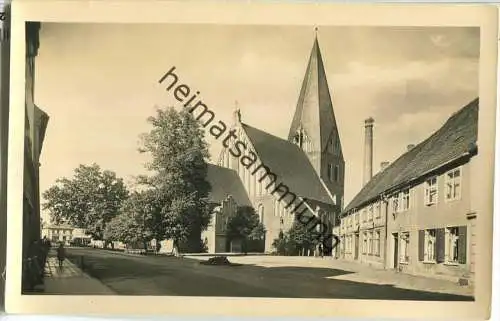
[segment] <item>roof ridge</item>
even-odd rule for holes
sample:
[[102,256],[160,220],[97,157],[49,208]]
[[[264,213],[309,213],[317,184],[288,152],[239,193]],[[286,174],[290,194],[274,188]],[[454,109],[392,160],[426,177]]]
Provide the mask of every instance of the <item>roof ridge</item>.
[[277,139],[279,139],[290,144],[296,146],[298,149],[298,146],[297,145],[293,143],[288,140],[273,134],[267,132],[263,130],[258,128],[242,122],[241,125],[243,126],[250,127],[250,128],[261,132],[266,135],[271,136]]

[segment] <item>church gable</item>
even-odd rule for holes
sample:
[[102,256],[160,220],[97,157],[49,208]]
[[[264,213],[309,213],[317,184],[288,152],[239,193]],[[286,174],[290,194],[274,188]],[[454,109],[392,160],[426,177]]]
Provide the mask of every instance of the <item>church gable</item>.
[[257,154],[262,164],[268,166],[270,170],[277,175],[278,181],[286,184],[290,191],[303,198],[312,199],[327,204],[334,204],[335,201],[331,198],[318,177],[303,151],[294,144],[288,141],[272,135],[248,125],[242,124],[244,131],[254,147]]

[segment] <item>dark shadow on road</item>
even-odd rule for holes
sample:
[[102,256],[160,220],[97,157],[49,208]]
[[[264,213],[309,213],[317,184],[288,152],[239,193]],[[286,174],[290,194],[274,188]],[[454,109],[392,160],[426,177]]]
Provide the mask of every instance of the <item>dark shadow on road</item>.
[[201,265],[199,260],[194,259],[154,256],[150,257],[138,256],[128,256],[121,254],[108,254],[103,251],[76,251],[68,252],[68,258],[78,264],[80,256],[78,252],[84,255],[84,271],[100,280],[119,294],[128,295],[166,295],[189,296],[260,297],[293,298],[375,299],[382,300],[456,301],[474,301],[474,297],[399,288],[389,284],[378,285],[330,278],[353,273],[349,271],[329,268],[289,267],[264,267],[252,265],[234,266],[221,266]]

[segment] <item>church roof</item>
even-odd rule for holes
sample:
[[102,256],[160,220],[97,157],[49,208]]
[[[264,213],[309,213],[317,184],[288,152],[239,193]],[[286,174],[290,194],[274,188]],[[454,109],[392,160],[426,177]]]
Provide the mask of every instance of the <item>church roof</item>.
[[288,141],[272,135],[246,124],[242,123],[242,126],[253,145],[257,154],[264,165],[268,166],[270,170],[277,175],[277,182],[281,182],[287,186],[291,192],[303,198],[315,200],[327,204],[333,204],[333,200],[329,196],[319,179],[319,178],[304,152],[296,145]]
[[295,134],[300,127],[304,129],[307,135],[311,140],[314,146],[324,149],[327,145],[333,134],[334,130],[338,132],[331,98],[324,65],[317,38],[315,39],[300,92],[299,97],[289,133],[288,140],[292,141]]
[[344,212],[348,211],[368,203],[382,194],[398,187],[403,186],[430,173],[435,170],[450,162],[474,153],[477,139],[478,125],[478,111],[479,99],[477,98],[471,102],[450,117],[445,124],[428,138],[401,156],[385,169],[377,174],[366,184],[345,209]]
[[212,188],[209,197],[210,201],[214,203],[219,203],[231,195],[239,206],[251,206],[251,202],[243,185],[236,171],[231,169],[211,164],[208,164],[207,173],[207,180],[211,185]]

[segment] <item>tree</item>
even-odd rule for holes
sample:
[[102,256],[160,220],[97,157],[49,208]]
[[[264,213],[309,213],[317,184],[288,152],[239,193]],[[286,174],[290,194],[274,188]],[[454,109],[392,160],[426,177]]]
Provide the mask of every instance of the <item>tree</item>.
[[295,254],[298,251],[300,255],[305,255],[305,253],[311,249],[311,247],[316,245],[318,241],[318,238],[314,231],[312,231],[303,224],[299,222],[295,222],[287,233],[289,241],[293,243],[289,247],[294,249]]
[[278,237],[279,238],[274,239],[272,245],[278,255],[286,255],[287,253],[287,249],[290,243],[288,235],[287,235],[281,231],[280,230]]
[[158,194],[153,190],[146,190],[144,191],[131,193],[128,199],[123,202],[119,215],[115,216],[106,227],[105,234],[105,239],[120,241],[127,244],[134,244],[141,243],[146,250],[147,248],[147,243],[154,239],[158,239],[164,236],[164,226],[162,223],[162,206],[157,197]]
[[201,125],[189,112],[183,110],[179,112],[172,108],[165,109],[157,109],[155,116],[149,118],[148,122],[153,126],[152,130],[142,136],[142,146],[139,152],[150,153],[151,160],[146,166],[152,175],[140,177],[139,182],[153,188],[161,195],[162,209],[162,223],[165,228],[165,238],[172,239],[178,251],[180,244],[186,244],[185,250],[197,252],[201,250],[201,234],[208,226],[211,213],[207,198],[211,187],[206,179],[207,171],[206,159],[210,156]]
[[61,178],[57,180],[55,184],[43,193],[43,197],[46,201],[43,205],[44,209],[49,211],[51,221],[57,224],[66,222],[78,228],[82,228],[95,239],[102,240],[106,225],[117,215],[122,203],[128,196],[128,191],[122,179],[117,177],[114,172],[107,170],[101,170],[100,166],[96,164],[90,165],[81,165],[74,170],[74,176],[71,178]]
[[229,242],[236,240],[241,240],[243,243],[243,249],[246,253],[250,241],[263,241],[265,234],[265,229],[253,207],[249,206],[239,206],[237,211],[228,217],[226,229],[226,236]]
[[227,227],[226,228],[226,235],[229,240],[236,239],[247,239],[251,236],[253,240],[254,239],[262,239],[265,234],[264,226],[260,223],[258,215],[255,212],[254,208],[250,206],[240,206],[234,214],[228,217]]
[[285,233],[281,231],[278,237],[273,242],[273,246],[276,250],[277,254],[282,255],[306,255],[312,248],[318,244],[318,236],[315,231],[311,231],[303,224],[299,222],[294,222],[291,228]]

